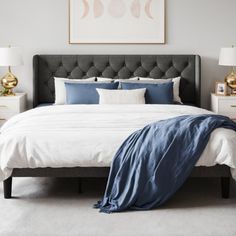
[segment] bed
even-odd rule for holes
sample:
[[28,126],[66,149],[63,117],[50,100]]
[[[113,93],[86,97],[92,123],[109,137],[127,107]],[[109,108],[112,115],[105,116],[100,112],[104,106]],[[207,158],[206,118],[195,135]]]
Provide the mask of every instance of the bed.
[[[32,110],[33,116],[38,117],[38,111],[47,112],[53,109],[62,114],[71,112],[71,107],[66,107],[50,106],[54,101],[55,98],[54,81],[53,77],[67,77],[71,79],[82,79],[90,77],[102,77],[127,79],[134,76],[145,77],[151,77],[155,79],[164,79],[178,76],[182,76],[180,87],[180,96],[184,104],[180,109],[185,109],[184,113],[191,107],[200,107],[201,68],[200,57],[196,55],[35,55],[33,59],[33,69],[34,73],[33,78],[33,107],[43,106],[43,107]],[[12,198],[12,177],[75,177],[80,179],[84,177],[107,177],[109,173],[109,164],[114,153],[115,146],[107,157],[106,161],[102,160],[98,161],[99,157],[95,160],[100,164],[88,163],[84,164],[78,163],[72,166],[68,165],[61,165],[49,167],[45,164],[39,168],[35,165],[27,165],[30,167],[25,168],[21,165],[12,167],[8,178],[4,180],[4,198]],[[230,168],[225,165],[215,165],[210,167],[201,166],[195,167],[191,177],[216,177],[221,179],[222,197],[229,198],[230,172]],[[143,107],[133,107],[132,110],[137,109],[136,115],[143,113],[145,118],[151,122],[156,120],[153,115],[156,110],[162,109],[165,114],[165,108],[160,106],[152,108],[144,105]],[[97,114],[102,109],[97,106],[93,106],[92,113]],[[111,111],[108,109],[113,118],[117,117],[121,111]],[[92,111],[84,106],[79,112],[86,114]],[[170,110],[174,109],[181,114],[178,109],[181,105],[171,105]],[[139,121],[135,115],[127,119],[131,122],[133,118]],[[127,112],[127,108],[123,107],[121,112]],[[139,122],[138,126],[133,127],[134,130],[143,124]],[[17,122],[18,116],[10,122]],[[196,108],[194,112],[202,110]],[[85,116],[81,121],[86,120]],[[21,114],[24,119],[25,114]],[[152,114],[150,119],[149,113]],[[104,110],[102,112],[104,117]]]

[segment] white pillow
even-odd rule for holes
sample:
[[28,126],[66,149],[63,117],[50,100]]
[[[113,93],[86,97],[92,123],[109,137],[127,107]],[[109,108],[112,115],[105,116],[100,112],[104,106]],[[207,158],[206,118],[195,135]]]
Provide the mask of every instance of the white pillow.
[[131,83],[139,80],[139,77],[131,77],[133,78],[125,79],[115,79],[115,82],[126,82]]
[[108,83],[115,82],[113,83],[119,82],[118,89],[121,89],[121,82],[132,83],[137,82],[139,78],[140,77],[134,77],[127,79],[117,79],[107,78],[97,77],[97,82],[104,82]]
[[98,82],[114,82],[114,79],[110,78],[97,77],[96,80]]
[[62,78],[54,77],[55,91],[55,105],[61,105],[66,104],[66,93],[65,82],[76,83],[94,82],[95,81],[95,77],[93,77],[85,79],[74,79]]
[[146,90],[144,87],[144,89],[124,90],[117,90],[101,89],[97,89],[97,91],[99,95],[99,104],[145,104],[145,94]]
[[137,77],[133,77],[128,79],[115,79],[109,78],[97,77],[97,82],[123,82],[127,81],[125,82],[132,81],[136,81],[140,78]]
[[168,81],[168,82],[171,81],[173,82],[173,93],[174,101],[182,104],[181,97],[180,99],[179,93],[180,83],[181,77],[172,78],[166,79],[159,79],[147,78],[139,77],[139,81],[143,81],[140,83],[164,83]]

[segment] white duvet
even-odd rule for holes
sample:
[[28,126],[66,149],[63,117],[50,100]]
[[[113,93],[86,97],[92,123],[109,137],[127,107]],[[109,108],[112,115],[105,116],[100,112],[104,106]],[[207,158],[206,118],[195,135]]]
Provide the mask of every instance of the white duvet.
[[[179,105],[62,105],[58,106],[50,106],[33,109],[18,115],[12,118],[1,127],[0,142],[0,181],[10,176],[13,168],[61,167],[75,167],[79,166],[88,167],[96,167],[109,166],[115,153],[124,140],[133,132],[141,128],[150,123],[160,120],[187,114],[206,114],[211,112],[195,107]],[[225,129],[217,129],[211,135],[209,142],[196,166],[212,166],[218,164],[224,164],[230,166],[235,180],[236,158],[236,132]]]

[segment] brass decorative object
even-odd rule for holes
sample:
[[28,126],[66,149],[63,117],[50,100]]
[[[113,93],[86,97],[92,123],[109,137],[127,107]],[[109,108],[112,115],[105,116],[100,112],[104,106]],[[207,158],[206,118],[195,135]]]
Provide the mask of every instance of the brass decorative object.
[[236,74],[234,70],[232,72],[225,77],[225,81],[227,84],[230,89],[231,87],[232,92],[231,90],[231,95],[236,95]]
[[1,80],[1,84],[4,89],[5,89],[3,93],[4,96],[13,96],[16,94],[12,92],[13,88],[17,86],[18,82],[17,78],[15,76],[11,71],[10,65],[8,68],[8,72]]
[[4,89],[3,90],[1,93],[1,95],[8,96],[14,96],[13,89],[14,88],[17,86],[18,82],[17,78],[16,77],[11,71],[11,67],[14,66],[22,65],[23,63],[22,57],[20,51],[18,47],[13,47],[9,46],[9,47],[0,48],[0,66],[7,67],[8,67],[8,71],[6,75],[1,79],[1,84]]
[[232,71],[225,77],[225,81],[227,85],[231,90],[231,95],[236,95],[236,74],[234,70],[234,68],[236,65],[236,49],[233,45],[232,47],[225,48],[221,48],[219,59],[219,65],[225,66],[229,66],[232,67]]

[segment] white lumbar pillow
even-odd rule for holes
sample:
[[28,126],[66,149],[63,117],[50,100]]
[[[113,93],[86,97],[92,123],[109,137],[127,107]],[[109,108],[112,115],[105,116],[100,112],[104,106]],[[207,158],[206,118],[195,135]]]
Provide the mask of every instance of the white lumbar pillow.
[[65,82],[76,83],[94,82],[95,81],[95,77],[93,77],[85,79],[72,79],[64,78],[54,77],[55,91],[55,105],[61,105],[66,104],[66,93]]
[[139,81],[141,81],[141,83],[162,83],[172,81],[173,83],[173,93],[174,101],[182,104],[181,97],[180,99],[179,93],[180,83],[181,77],[172,78],[166,79],[157,79],[149,78],[139,77]]
[[144,87],[143,89],[125,90],[117,90],[101,89],[97,89],[97,91],[99,95],[99,104],[145,104],[145,94],[146,90]]

